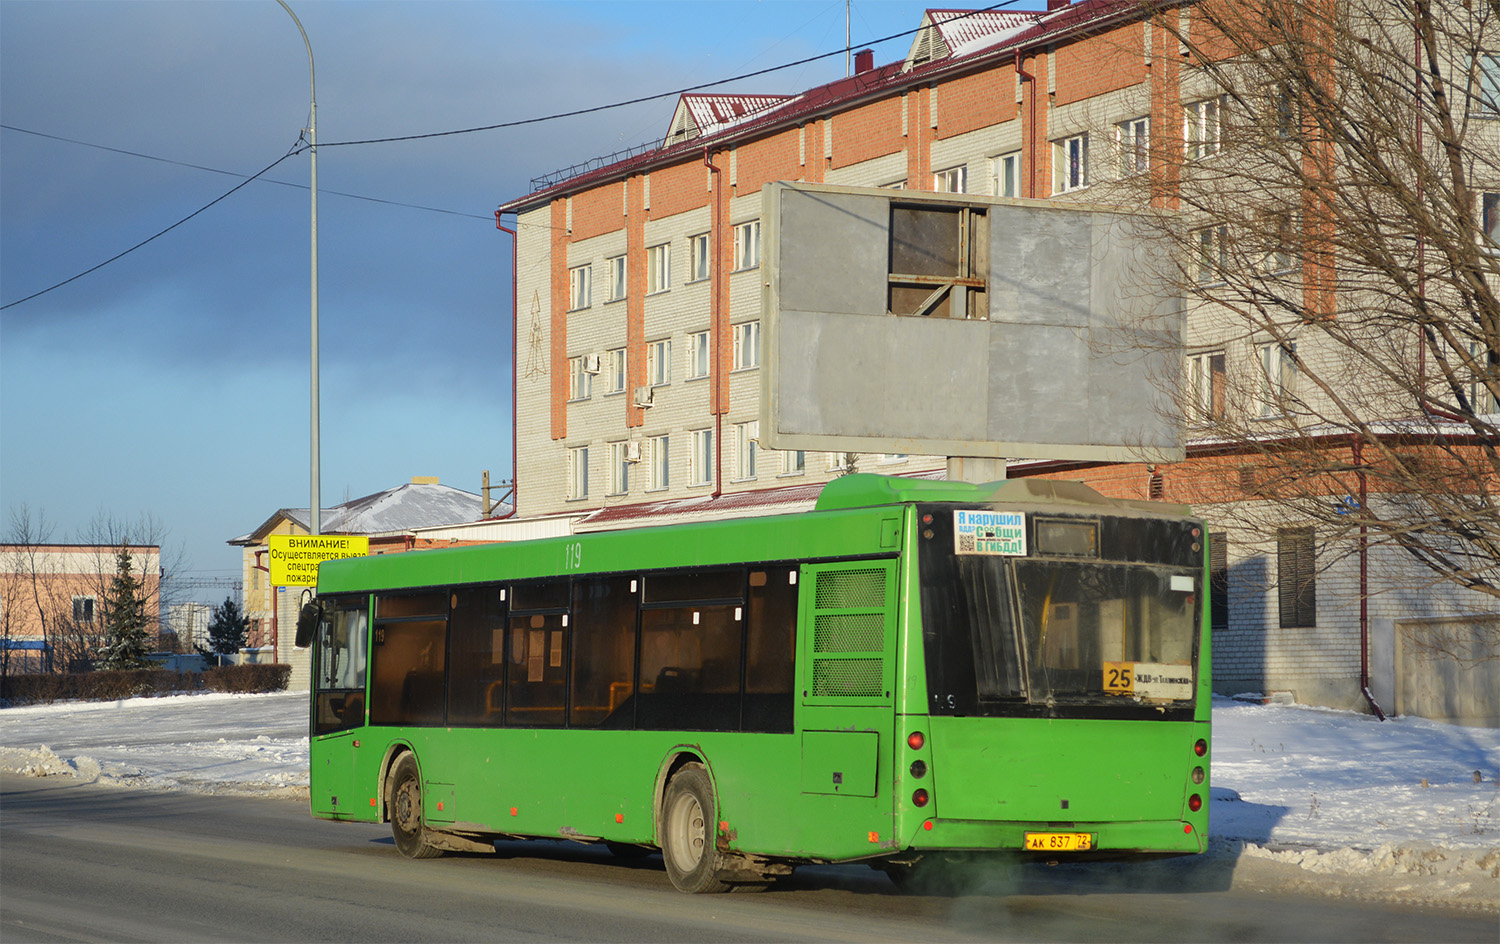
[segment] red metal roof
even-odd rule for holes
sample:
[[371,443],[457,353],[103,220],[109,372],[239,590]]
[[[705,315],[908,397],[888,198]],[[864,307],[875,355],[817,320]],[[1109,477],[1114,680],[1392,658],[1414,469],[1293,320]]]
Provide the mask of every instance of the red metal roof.
[[[821,112],[829,112],[865,98],[895,92],[907,86],[925,83],[948,73],[960,73],[1010,57],[1015,52],[1072,35],[1086,33],[1115,19],[1142,15],[1151,9],[1137,0],[1086,0],[1052,12],[1032,14],[1031,27],[976,35],[961,50],[903,72],[903,60],[834,81],[787,98],[786,103],[752,115],[722,130],[637,155],[510,200],[499,207],[501,212],[513,213],[592,186],[658,166],[673,164],[705,148],[721,147],[734,142],[752,139]],[[955,36],[967,31],[957,23],[939,25],[939,29],[952,27]],[[927,14],[952,15],[970,11],[938,10]],[[1022,17],[1026,14],[1011,13],[1003,16]]]

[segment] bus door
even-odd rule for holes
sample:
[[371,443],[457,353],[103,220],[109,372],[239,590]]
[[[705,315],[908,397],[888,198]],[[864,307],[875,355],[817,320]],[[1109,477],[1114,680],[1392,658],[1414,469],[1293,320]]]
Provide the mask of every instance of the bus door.
[[314,637],[313,722],[310,773],[310,802],[314,814],[337,818],[352,817],[358,810],[354,795],[354,738],[366,720],[366,676],[368,629],[368,606],[362,599],[334,602],[325,608]]
[[882,771],[881,756],[889,756],[893,718],[897,616],[897,562],[893,560],[839,562],[804,566],[797,690],[801,693],[798,715],[802,752],[801,784],[804,801],[821,814],[808,820],[831,834],[819,837],[821,847],[833,849],[833,857],[849,857],[876,852],[869,844],[889,841],[892,802],[881,781],[890,782],[890,771]]

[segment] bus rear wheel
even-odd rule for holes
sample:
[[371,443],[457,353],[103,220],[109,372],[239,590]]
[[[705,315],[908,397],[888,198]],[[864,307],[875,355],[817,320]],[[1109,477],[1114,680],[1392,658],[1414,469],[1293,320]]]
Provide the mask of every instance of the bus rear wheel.
[[665,791],[661,832],[663,857],[669,878],[676,889],[691,894],[725,892],[730,886],[721,879],[721,858],[716,848],[713,825],[716,809],[713,787],[705,769],[699,763],[686,764],[672,777]]
[[408,752],[398,760],[388,781],[391,785],[389,796],[390,821],[396,848],[405,856],[414,860],[441,856],[443,851],[427,842],[422,802],[420,773],[414,756]]

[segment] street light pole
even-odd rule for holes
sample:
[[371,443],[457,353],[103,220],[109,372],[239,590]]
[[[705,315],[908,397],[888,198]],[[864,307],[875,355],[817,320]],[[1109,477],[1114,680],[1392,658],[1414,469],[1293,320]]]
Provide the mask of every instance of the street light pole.
[[315,537],[321,533],[320,474],[320,428],[318,270],[317,203],[318,199],[317,176],[315,73],[310,42],[300,21],[285,0],[276,0],[292,18],[302,36],[308,54],[310,82],[309,143],[311,171],[311,210],[310,227],[311,257],[311,339],[310,406],[310,531]]

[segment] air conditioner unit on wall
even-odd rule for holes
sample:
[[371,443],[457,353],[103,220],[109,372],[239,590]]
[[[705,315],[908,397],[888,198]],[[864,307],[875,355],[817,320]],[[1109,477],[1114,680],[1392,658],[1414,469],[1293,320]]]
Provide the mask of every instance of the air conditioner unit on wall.
[[641,444],[636,441],[630,441],[625,444],[624,457],[625,461],[631,463],[636,463],[641,461]]
[[583,356],[583,368],[586,373],[592,374],[596,374],[600,373],[601,367],[601,357],[597,353]]
[[652,388],[648,386],[635,387],[634,396],[634,405],[638,408],[646,409],[654,405]]

